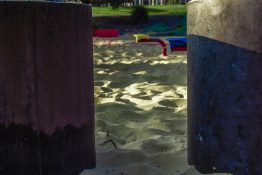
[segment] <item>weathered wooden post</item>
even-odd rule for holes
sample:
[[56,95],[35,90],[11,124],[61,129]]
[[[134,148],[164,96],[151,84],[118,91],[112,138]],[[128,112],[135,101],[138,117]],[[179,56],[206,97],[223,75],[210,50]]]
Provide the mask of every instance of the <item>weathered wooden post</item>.
[[261,151],[262,147],[262,44],[262,18],[261,13],[262,5],[262,1],[258,0],[252,0],[248,1],[244,0],[200,0],[188,2],[188,51],[189,109],[188,113],[189,117],[188,125],[189,143],[189,163],[196,166],[199,171],[203,173],[222,172],[245,175],[255,175],[262,174],[262,155]]
[[92,45],[91,30],[91,8],[85,5],[58,3],[36,2],[0,2],[0,175],[67,175],[78,174],[83,168],[91,168],[95,166],[94,131],[93,81]]

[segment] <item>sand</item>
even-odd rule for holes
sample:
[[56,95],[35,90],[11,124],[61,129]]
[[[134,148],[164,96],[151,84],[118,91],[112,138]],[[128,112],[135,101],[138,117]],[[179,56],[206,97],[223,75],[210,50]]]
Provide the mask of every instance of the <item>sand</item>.
[[161,49],[158,45],[152,44],[136,44],[132,36],[121,36],[121,37],[109,39],[97,38],[94,41],[95,108],[96,114],[96,140],[97,168],[90,170],[84,170],[80,175],[199,175],[195,168],[187,164],[187,74],[187,65],[186,52],[173,53],[169,52],[167,57],[161,56]]

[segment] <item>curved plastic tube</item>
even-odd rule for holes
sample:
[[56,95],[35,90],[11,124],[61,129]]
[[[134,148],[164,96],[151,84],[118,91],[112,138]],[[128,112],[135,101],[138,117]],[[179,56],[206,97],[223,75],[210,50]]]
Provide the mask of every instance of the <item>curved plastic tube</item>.
[[137,41],[140,42],[155,42],[159,43],[162,47],[162,52],[163,56],[167,56],[167,46],[165,42],[159,39],[155,38],[151,38],[147,39],[141,39]]
[[93,36],[94,37],[118,37],[119,35],[119,30],[113,29],[98,29],[94,31]]

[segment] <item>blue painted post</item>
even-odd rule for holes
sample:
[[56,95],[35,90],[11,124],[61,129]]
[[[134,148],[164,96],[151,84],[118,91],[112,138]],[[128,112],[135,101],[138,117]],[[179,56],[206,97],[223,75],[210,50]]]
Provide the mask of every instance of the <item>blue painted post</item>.
[[200,0],[189,2],[188,7],[188,118],[188,155],[189,163],[195,166],[200,172],[205,173],[224,172],[236,175],[257,175],[262,174],[262,80],[261,76],[262,74],[262,18],[261,14],[262,4],[261,0],[237,0],[233,1],[217,0]]

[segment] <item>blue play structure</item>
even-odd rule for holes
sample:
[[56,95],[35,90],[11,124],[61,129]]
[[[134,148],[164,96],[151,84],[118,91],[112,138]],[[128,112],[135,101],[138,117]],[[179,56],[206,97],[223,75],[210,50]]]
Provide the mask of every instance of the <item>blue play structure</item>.
[[183,37],[184,38],[167,38],[167,39],[169,42],[170,47],[171,51],[187,51],[187,38]]

